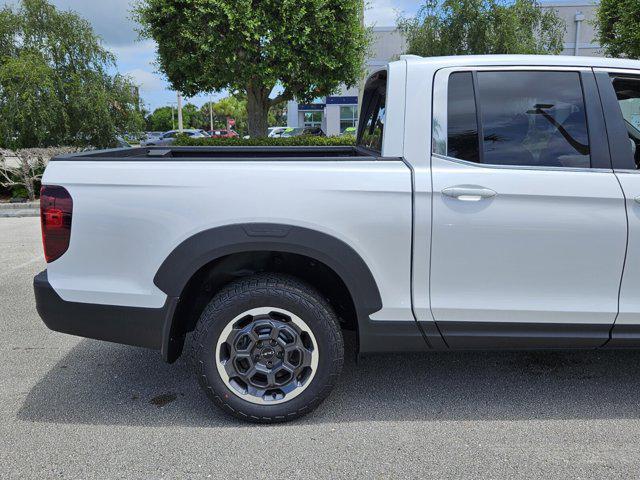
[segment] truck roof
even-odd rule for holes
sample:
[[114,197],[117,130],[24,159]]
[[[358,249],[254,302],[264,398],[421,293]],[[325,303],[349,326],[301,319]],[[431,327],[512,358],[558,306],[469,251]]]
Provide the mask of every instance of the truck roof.
[[553,55],[472,55],[429,57],[421,57],[413,55],[403,55],[399,58],[411,64],[425,64],[444,67],[467,66],[563,66],[617,68],[640,69],[640,61],[634,60],[614,58]]

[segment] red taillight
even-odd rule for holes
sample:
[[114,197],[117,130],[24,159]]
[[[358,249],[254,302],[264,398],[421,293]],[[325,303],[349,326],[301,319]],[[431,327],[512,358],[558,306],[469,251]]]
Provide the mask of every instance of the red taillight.
[[57,259],[65,253],[68,248],[70,239],[73,203],[69,192],[61,186],[43,185],[40,192],[40,205],[42,234],[45,259],[49,263]]

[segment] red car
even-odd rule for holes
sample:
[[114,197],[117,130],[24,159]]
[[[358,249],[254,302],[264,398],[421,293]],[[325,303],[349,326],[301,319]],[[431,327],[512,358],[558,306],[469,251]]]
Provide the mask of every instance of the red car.
[[230,130],[224,129],[222,130],[213,130],[206,132],[213,138],[230,138],[239,137],[239,134],[233,130]]

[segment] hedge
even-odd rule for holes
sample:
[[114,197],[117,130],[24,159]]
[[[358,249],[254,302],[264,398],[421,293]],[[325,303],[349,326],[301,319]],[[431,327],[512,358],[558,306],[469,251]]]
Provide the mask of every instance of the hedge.
[[304,136],[277,138],[262,137],[245,139],[241,138],[192,138],[184,136],[179,136],[173,145],[180,146],[351,146],[355,145],[355,136],[324,137],[304,135]]

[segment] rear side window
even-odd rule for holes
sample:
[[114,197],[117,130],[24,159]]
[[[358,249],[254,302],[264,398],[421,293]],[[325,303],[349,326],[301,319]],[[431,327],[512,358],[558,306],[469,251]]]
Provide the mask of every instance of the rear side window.
[[358,141],[358,145],[377,152],[381,154],[383,138],[386,108],[386,72],[381,72],[368,81],[363,95],[361,123],[359,127]]
[[474,94],[473,80],[471,72],[456,72],[449,77],[447,122],[448,128],[448,156],[473,162],[479,162],[479,143],[476,108]]
[[[591,163],[586,113],[579,72],[525,71],[482,71],[476,73],[475,83],[470,72],[459,72],[449,77],[448,118],[448,137],[447,156],[494,165],[509,165],[543,167],[589,168]],[[479,146],[477,156],[473,148],[474,137]],[[474,126],[474,117],[480,120]]]
[[385,104],[386,100],[385,95],[377,95],[375,106],[369,113],[365,119],[364,127],[361,144],[363,146],[381,153],[385,118]]

